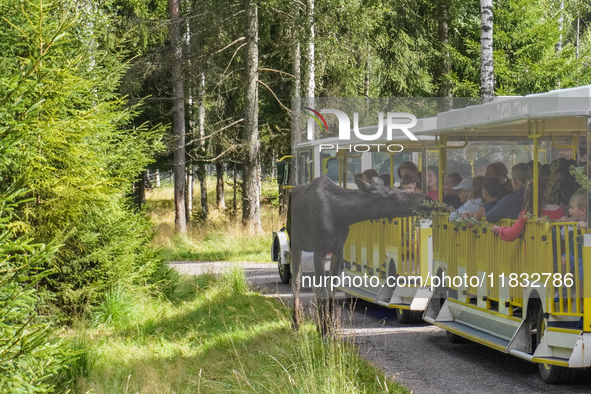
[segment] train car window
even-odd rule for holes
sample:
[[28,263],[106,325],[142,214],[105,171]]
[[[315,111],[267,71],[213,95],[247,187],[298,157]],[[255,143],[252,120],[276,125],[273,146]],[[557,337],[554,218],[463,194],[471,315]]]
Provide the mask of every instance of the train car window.
[[312,150],[304,150],[297,153],[297,184],[301,185],[310,183],[313,178],[313,169]]

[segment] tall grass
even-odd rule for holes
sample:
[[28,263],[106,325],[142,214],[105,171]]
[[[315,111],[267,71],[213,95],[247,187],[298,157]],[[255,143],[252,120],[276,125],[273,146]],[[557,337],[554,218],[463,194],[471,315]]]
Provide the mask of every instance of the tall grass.
[[96,326],[103,324],[110,325],[118,328],[124,326],[128,321],[133,319],[135,310],[134,306],[136,302],[136,298],[133,293],[132,293],[121,286],[116,287],[108,290],[96,308],[92,316],[92,324]]
[[339,342],[322,342],[311,323],[305,324],[299,334],[293,332],[288,309],[278,300],[249,292],[243,272],[238,268],[219,278],[209,275],[198,277],[182,277],[180,284],[169,299],[138,298],[127,311],[129,318],[109,321],[104,319],[105,313],[101,311],[103,323],[91,329],[79,330],[72,334],[81,349],[81,356],[71,372],[73,376],[63,390],[70,389],[74,392],[113,393],[137,392],[142,393],[342,393],[405,392],[405,390],[387,379],[367,362],[361,359],[352,345]]
[[[201,261],[239,261],[270,262],[270,257],[269,251],[272,231],[277,230],[285,224],[285,218],[279,218],[277,207],[270,205],[263,205],[261,209],[261,218],[263,233],[259,235],[254,235],[247,233],[241,224],[240,217],[241,213],[239,209],[236,217],[232,217],[229,211],[220,211],[215,208],[215,179],[208,179],[208,191],[209,219],[205,222],[195,220],[191,221],[187,236],[175,235],[174,220],[173,190],[170,186],[152,190],[147,193],[146,211],[150,219],[154,223],[157,234],[153,244],[159,248],[161,258],[166,261],[192,260]],[[268,182],[265,186],[268,195],[276,186]],[[226,204],[230,203],[230,191],[226,188]],[[196,213],[201,208],[195,200],[194,206]]]
[[[354,346],[336,341],[322,342],[312,323],[305,323],[298,334],[292,330],[289,310],[278,300],[249,291],[243,270],[237,266],[221,278],[210,274],[197,277],[179,276],[176,272],[163,269],[157,273],[160,292],[157,297],[128,292],[124,287],[114,287],[102,298],[89,323],[72,331],[69,336],[79,356],[71,366],[61,389],[79,393],[344,393],[407,392],[359,357]],[[229,218],[225,213],[212,210],[208,225],[195,223],[186,237],[175,237],[172,206],[172,188],[154,190],[148,200],[147,212],[159,231],[156,242],[161,248],[161,255],[169,260],[206,260],[267,261],[271,230],[281,227],[275,208],[263,210],[263,224],[266,234],[258,237],[246,233],[236,221]]]

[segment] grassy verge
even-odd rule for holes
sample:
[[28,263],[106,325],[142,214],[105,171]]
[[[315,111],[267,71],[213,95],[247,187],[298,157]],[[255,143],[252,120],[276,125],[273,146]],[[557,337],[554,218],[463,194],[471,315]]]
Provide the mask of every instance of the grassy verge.
[[211,276],[184,277],[170,290],[169,297],[157,299],[115,291],[108,293],[96,312],[91,328],[74,330],[70,335],[81,351],[77,363],[71,367],[71,377],[67,387],[76,392],[111,393],[219,393],[243,392],[262,393],[339,393],[408,392],[403,388],[388,380],[368,363],[360,358],[353,346],[339,342],[323,343],[309,323],[297,334],[291,330],[288,309],[277,300],[248,291],[242,270],[237,269],[219,279]]
[[[147,194],[146,212],[156,229],[157,235],[154,241],[154,245],[159,248],[159,256],[165,261],[193,260],[200,261],[237,261],[270,262],[270,248],[272,231],[280,229],[285,222],[285,218],[279,218],[277,207],[270,205],[263,205],[261,209],[261,219],[263,230],[262,235],[252,235],[245,231],[240,222],[240,208],[236,217],[231,217],[229,210],[221,211],[215,208],[215,179],[211,178],[208,182],[208,192],[209,217],[206,223],[202,223],[197,220],[192,220],[187,236],[174,235],[174,202],[172,186],[150,190]],[[269,183],[264,185],[264,190],[268,196],[276,189],[275,185]],[[231,200],[231,190],[226,189],[226,204],[229,205]],[[197,200],[194,205],[196,211],[200,210]],[[199,189],[197,185],[195,192],[197,198]]]

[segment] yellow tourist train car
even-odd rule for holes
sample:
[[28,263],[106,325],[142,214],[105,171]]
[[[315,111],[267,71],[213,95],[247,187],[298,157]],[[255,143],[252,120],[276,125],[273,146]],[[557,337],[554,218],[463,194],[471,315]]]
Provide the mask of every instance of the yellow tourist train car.
[[[513,242],[505,242],[491,231],[491,225],[484,221],[472,227],[463,223],[451,223],[447,214],[436,214],[433,221],[433,275],[446,280],[435,290],[424,315],[425,320],[446,330],[451,341],[458,342],[465,338],[538,364],[541,376],[547,383],[558,383],[568,379],[573,369],[591,366],[591,344],[591,234],[573,222],[554,222],[535,219],[542,207],[538,207],[538,166],[533,165],[534,215],[527,223],[521,238]],[[491,156],[503,148],[519,150],[522,159],[504,163],[510,168],[517,161],[531,160],[535,163],[546,163],[558,156],[569,158],[586,165],[588,132],[591,124],[591,87],[587,86],[522,97],[499,98],[491,103],[439,113],[437,130],[426,132],[435,137],[440,154],[440,168],[443,173],[446,167],[447,146],[454,141],[460,141],[465,145],[489,150]],[[582,265],[582,271],[561,263],[561,257],[570,255]],[[505,219],[499,224],[509,226],[514,222]]]
[[[591,85],[522,97],[497,97],[491,103],[471,106],[438,113],[435,117],[420,119],[412,130],[420,141],[410,141],[405,139],[374,141],[383,144],[398,142],[405,148],[398,152],[355,151],[327,149],[340,141],[335,137],[294,143],[292,185],[306,184],[324,174],[343,187],[354,188],[353,175],[369,168],[390,174],[390,185],[398,185],[395,170],[402,162],[413,161],[422,171],[424,185],[427,165],[438,165],[438,201],[442,200],[444,178],[460,160],[469,166],[471,176],[483,171],[482,162],[502,161],[509,170],[518,162],[532,162],[534,200],[534,216],[527,221],[522,236],[514,242],[505,242],[492,232],[492,224],[483,220],[479,222],[449,221],[449,213],[436,208],[429,218],[410,217],[360,222],[352,225],[344,249],[344,276],[349,280],[338,288],[350,295],[396,310],[399,321],[409,323],[424,320],[446,330],[452,342],[473,341],[538,364],[541,376],[547,383],[559,383],[567,380],[574,369],[591,366],[591,336],[591,232],[573,222],[540,220],[537,194],[538,166],[533,163],[548,164],[558,157],[571,159],[588,175],[589,133],[591,129]],[[272,257],[278,264],[281,280],[288,284],[290,276],[289,234],[283,229],[273,233]],[[312,257],[303,255],[304,273],[313,271]],[[580,260],[580,270],[562,262],[562,256],[572,256],[576,268]],[[515,222],[504,218],[497,225],[510,226]],[[587,222],[591,207],[587,193]],[[365,129],[370,135],[377,126]]]
[[[432,255],[430,221],[422,224],[413,216],[391,220],[365,221],[352,225],[344,249],[344,276],[338,289],[349,295],[397,310],[397,319],[404,323],[420,322],[430,294],[428,283],[418,278],[426,279]],[[342,187],[357,189],[353,176],[367,169],[375,169],[380,175],[388,174],[390,179],[384,178],[387,184],[397,186],[400,181],[396,170],[401,163],[411,161],[424,173],[427,165],[437,163],[437,151],[432,148],[433,137],[422,136],[419,141],[411,141],[404,136],[398,135],[395,141],[377,140],[369,143],[353,139],[344,147],[336,149],[339,142],[335,137],[303,142],[294,146],[292,182],[294,186],[310,183],[316,177],[325,175]],[[280,279],[287,284],[291,278],[290,267],[289,236],[286,229],[274,232],[271,251],[272,259],[278,263]],[[436,126],[436,117],[418,120],[412,132],[433,130]],[[304,275],[311,275],[313,271],[313,254],[304,252],[302,258]],[[360,129],[363,133],[374,134],[377,125]],[[390,283],[386,283],[387,278],[398,278]],[[347,148],[356,144],[358,151]],[[397,145],[389,151],[384,147]],[[330,263],[329,258],[326,263],[326,272]],[[426,183],[426,175],[421,182]]]

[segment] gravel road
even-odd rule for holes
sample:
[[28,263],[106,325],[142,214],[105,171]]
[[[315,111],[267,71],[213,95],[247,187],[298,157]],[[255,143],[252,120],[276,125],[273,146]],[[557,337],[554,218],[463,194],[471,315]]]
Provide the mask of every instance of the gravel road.
[[[342,313],[344,322],[341,336],[355,342],[359,349],[360,354],[415,393],[587,393],[591,392],[591,370],[582,370],[570,384],[554,386],[545,384],[538,375],[537,365],[527,362],[475,343],[453,344],[448,341],[444,331],[428,324],[410,325],[401,325],[396,320],[394,311],[361,301],[351,304],[343,303]],[[263,294],[280,298],[289,303],[291,299],[290,287],[280,282],[276,264],[243,263],[243,267],[250,285]],[[182,273],[194,275],[206,272],[221,272],[238,263],[173,262],[172,266]],[[313,297],[310,289],[303,289],[303,298],[311,301]]]

